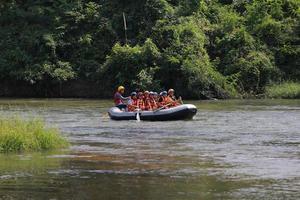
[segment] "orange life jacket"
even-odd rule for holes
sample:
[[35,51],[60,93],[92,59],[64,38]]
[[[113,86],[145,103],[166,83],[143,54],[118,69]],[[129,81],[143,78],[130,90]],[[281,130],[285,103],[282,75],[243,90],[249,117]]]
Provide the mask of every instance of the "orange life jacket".
[[131,104],[128,105],[128,111],[131,112],[138,108],[138,99],[131,99]]
[[145,105],[144,109],[147,110],[152,110],[152,108],[151,101],[149,97],[146,97],[144,100],[144,107]]
[[145,110],[145,106],[144,101],[143,99],[137,99],[137,105],[139,109],[144,110]]
[[154,98],[150,98],[150,102],[152,109],[153,110],[154,110],[158,109],[158,105],[155,99]]
[[171,108],[169,107],[174,107],[178,105],[179,104],[175,101],[169,96],[168,96],[164,98],[164,104],[169,106],[166,107]]
[[166,98],[168,97],[161,96],[159,102],[158,103],[158,107],[161,108],[163,107],[168,108],[166,105],[167,105],[167,103]]

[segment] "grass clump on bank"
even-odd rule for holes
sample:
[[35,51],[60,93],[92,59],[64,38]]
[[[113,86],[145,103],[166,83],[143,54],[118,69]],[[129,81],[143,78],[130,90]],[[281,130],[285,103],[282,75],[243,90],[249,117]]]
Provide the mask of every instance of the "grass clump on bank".
[[48,150],[66,147],[69,144],[66,139],[62,137],[57,129],[51,128],[47,128],[42,120],[36,119],[25,120],[18,118],[8,118],[6,119],[0,118],[0,153],[16,152],[29,151],[37,151]]
[[287,99],[300,98],[300,83],[290,82],[286,82],[284,83],[270,86],[266,87],[266,96],[272,98],[283,98]]

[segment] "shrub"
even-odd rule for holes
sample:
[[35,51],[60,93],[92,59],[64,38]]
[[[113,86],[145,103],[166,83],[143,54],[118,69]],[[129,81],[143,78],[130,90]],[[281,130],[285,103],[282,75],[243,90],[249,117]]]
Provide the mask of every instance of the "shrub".
[[123,85],[132,90],[140,87],[141,86],[143,87],[148,86],[154,88],[157,86],[157,82],[154,80],[155,74],[157,70],[157,63],[160,58],[160,53],[158,49],[151,39],[147,39],[142,47],[137,45],[133,47],[127,46],[129,45],[122,46],[118,43],[114,46],[111,53],[104,64],[101,68],[100,73],[105,77],[101,78],[106,81],[111,89],[117,85]]
[[232,96],[231,91],[227,91],[227,88],[234,88],[228,85],[226,78],[215,69],[211,62],[205,47],[207,40],[203,28],[207,21],[198,20],[194,17],[184,17],[171,21],[167,21],[163,20],[158,23],[154,29],[153,37],[155,42],[162,52],[162,64],[160,62],[159,79],[164,87],[174,87],[177,91],[177,92],[183,96],[191,98],[209,98],[213,96],[217,96],[221,98]]
[[233,65],[228,67],[227,72],[229,74],[237,74],[238,76],[240,91],[243,92],[252,92],[256,93],[261,91],[263,87],[267,84],[276,73],[276,69],[273,64],[269,57],[264,53],[262,52],[252,51],[247,55],[246,54],[245,58],[239,58]]
[[292,82],[284,82],[286,83],[272,85],[266,87],[266,96],[270,98],[284,98],[288,99],[293,98],[300,98],[300,83]]
[[61,136],[59,134],[59,130],[51,128],[47,128],[42,120],[35,119],[31,119],[26,121],[19,118],[0,118],[0,152],[4,153],[11,152],[34,151],[49,150],[68,146],[68,142]]

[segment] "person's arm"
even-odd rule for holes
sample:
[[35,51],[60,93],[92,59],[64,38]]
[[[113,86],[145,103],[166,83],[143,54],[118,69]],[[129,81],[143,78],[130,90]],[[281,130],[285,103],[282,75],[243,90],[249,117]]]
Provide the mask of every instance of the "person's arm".
[[120,97],[122,101],[126,101],[130,99],[129,97],[123,97],[121,94]]
[[183,104],[182,97],[180,95],[177,101],[179,104]]
[[121,99],[122,101],[126,101],[130,99],[129,97],[124,97],[120,94],[117,94],[117,98]]
[[132,99],[129,99],[127,102],[128,105],[132,105],[133,103]]

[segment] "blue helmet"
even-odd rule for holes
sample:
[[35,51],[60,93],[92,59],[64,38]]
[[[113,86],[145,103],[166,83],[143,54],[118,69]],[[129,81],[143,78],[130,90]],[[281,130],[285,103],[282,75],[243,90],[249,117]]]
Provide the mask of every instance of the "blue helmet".
[[136,92],[132,92],[131,95],[132,96],[136,96],[138,94]]
[[164,91],[160,93],[160,96],[167,96],[167,91]]

